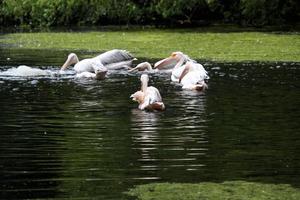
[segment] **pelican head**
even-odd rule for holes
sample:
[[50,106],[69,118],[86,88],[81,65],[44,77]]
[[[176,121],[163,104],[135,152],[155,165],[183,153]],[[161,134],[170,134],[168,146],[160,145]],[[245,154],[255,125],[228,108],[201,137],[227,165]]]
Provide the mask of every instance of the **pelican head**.
[[189,59],[188,56],[179,51],[175,52],[173,52],[170,56],[155,63],[154,68],[160,69],[169,68],[170,68],[170,66],[174,67],[175,65],[176,64],[181,61],[183,62]]
[[142,91],[138,91],[136,92],[129,97],[133,99],[131,100],[138,102],[139,104],[143,102],[144,100],[144,94]]
[[74,53],[70,53],[68,56],[67,60],[65,62],[61,68],[61,70],[64,70],[69,66],[73,64],[75,64],[79,62],[79,60],[76,54]]

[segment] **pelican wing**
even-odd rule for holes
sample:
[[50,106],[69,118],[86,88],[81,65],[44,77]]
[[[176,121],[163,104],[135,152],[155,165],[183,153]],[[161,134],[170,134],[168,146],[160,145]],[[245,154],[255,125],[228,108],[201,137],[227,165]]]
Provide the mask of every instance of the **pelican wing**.
[[189,72],[182,78],[181,83],[183,86],[186,85],[194,85],[204,82],[205,79],[207,75],[202,71],[191,71]]
[[128,69],[130,69],[130,67],[132,64],[132,60],[127,60],[129,61],[123,61],[115,63],[113,63],[105,65],[106,68],[112,70],[125,69],[123,68]]
[[147,88],[146,92],[146,96],[150,97],[149,98],[149,103],[152,104],[156,102],[161,102],[162,100],[162,98],[157,88],[156,88],[152,86],[151,86]]
[[131,61],[135,59],[128,51],[124,50],[114,49],[115,50],[111,50],[97,56],[101,61],[103,65],[109,65],[107,64],[117,63],[125,61]]
[[94,69],[92,64],[95,63],[94,57],[93,59],[86,59],[82,60],[76,64],[75,63],[74,69],[77,73],[86,72],[94,72]]
[[192,67],[192,71],[197,71],[201,76],[202,77],[204,78],[202,79],[209,79],[208,73],[207,72],[204,68],[203,65],[202,65],[198,63],[193,63]]
[[162,99],[160,94],[157,88],[151,86],[149,87],[148,87],[145,94],[143,103],[139,105],[139,107],[142,111],[143,110],[149,106],[151,107],[151,105],[158,102],[162,102]]

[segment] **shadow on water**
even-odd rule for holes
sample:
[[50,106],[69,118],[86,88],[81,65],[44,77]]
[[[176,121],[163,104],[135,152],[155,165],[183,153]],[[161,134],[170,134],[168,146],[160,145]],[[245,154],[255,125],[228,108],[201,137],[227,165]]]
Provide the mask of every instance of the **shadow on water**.
[[[2,199],[67,198],[94,199],[116,199],[127,198],[122,193],[137,184],[160,182],[220,182],[230,180],[242,180],[272,183],[287,183],[299,188],[299,170],[300,165],[299,154],[300,137],[299,132],[300,72],[299,63],[203,63],[210,76],[209,89],[203,93],[184,91],[176,84],[170,83],[168,74],[150,74],[150,85],[154,85],[160,90],[167,108],[165,112],[145,112],[137,109],[137,104],[131,101],[129,96],[139,88],[139,74],[130,74],[123,72],[111,74],[104,81],[84,80],[55,77],[13,79],[0,77],[0,149],[0,164],[1,170],[0,195]],[[55,70],[66,59],[59,52],[43,51],[20,51],[1,50],[1,64],[0,71],[23,64],[40,68]],[[95,52],[89,52],[81,56],[91,55]]]
[[196,27],[182,26],[173,26],[175,27],[169,26],[136,26],[133,25],[129,26],[71,26],[51,27],[53,28],[47,27],[41,28],[19,27],[0,27],[0,36],[8,33],[17,33],[40,32],[83,32],[98,31],[102,32],[109,31],[115,31],[117,32],[121,31],[128,32],[132,32],[148,30],[158,30],[156,29],[163,30],[173,32],[179,32],[186,33],[184,32],[199,33],[229,33],[252,32],[262,32],[278,34],[285,33],[295,34],[298,35],[300,29],[299,25],[294,24],[278,26],[253,27],[238,26],[230,24],[227,25],[225,24],[222,25],[218,24],[216,25],[212,25],[208,26],[198,25]]

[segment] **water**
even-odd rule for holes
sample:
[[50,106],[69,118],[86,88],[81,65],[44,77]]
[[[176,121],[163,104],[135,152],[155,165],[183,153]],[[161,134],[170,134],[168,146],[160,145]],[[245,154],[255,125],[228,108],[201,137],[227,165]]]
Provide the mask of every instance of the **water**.
[[[122,72],[112,74],[104,81],[74,79],[73,75],[33,77],[28,78],[0,76],[0,149],[0,199],[117,199],[128,198],[123,193],[135,185],[156,182],[220,182],[230,180],[242,180],[269,183],[286,183],[300,188],[300,122],[300,91],[300,63],[257,63],[221,64],[203,62],[211,78],[208,83],[209,89],[203,93],[183,91],[177,85],[170,83],[168,74],[150,74],[150,84],[156,86],[160,91],[167,108],[165,112],[147,112],[138,110],[136,104],[128,97],[139,88],[139,74],[130,74]],[[64,61],[67,52],[57,51],[1,50],[0,58],[1,72],[13,67],[23,64],[56,72]],[[87,56],[94,52],[81,52]]]

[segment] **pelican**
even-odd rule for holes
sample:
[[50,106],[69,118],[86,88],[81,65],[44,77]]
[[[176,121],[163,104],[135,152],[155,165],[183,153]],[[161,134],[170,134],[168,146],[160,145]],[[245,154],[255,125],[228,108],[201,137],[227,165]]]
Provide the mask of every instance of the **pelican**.
[[[78,75],[77,77],[92,77],[101,79],[104,78],[108,70],[113,70],[125,68],[129,68],[135,58],[127,51],[125,50],[121,50],[115,49],[106,52],[95,57],[94,58],[84,59],[80,61],[75,53],[70,53],[67,58],[67,59],[61,68],[61,70],[64,70],[71,65],[75,64],[74,69]],[[94,75],[90,73],[94,73],[96,75]]]
[[140,79],[141,81],[141,90],[136,92],[129,97],[132,98],[133,101],[137,101],[139,104],[138,108],[141,110],[145,110],[144,109],[152,111],[155,110],[164,110],[165,108],[165,106],[163,102],[162,103],[162,98],[157,88],[150,86],[148,87],[149,78],[148,75],[144,74],[142,74]]
[[87,72],[82,72],[75,75],[76,78],[89,78],[94,79],[101,80],[105,79],[105,76],[107,71],[101,71],[97,73]]
[[157,72],[161,71],[166,72],[171,72],[171,71],[168,67],[171,66],[175,67],[174,66],[175,64],[172,65],[172,64],[167,67],[164,67],[163,69],[158,69],[157,67],[155,70],[149,62],[141,62],[143,63],[139,63],[136,67],[132,68],[129,69],[128,72],[135,72],[139,71],[152,72]]
[[185,64],[185,65],[182,73],[179,78],[179,83],[182,84],[182,88],[185,89],[196,90],[201,91],[207,89],[207,86],[204,80],[208,78],[206,70],[205,70],[201,64],[196,63],[189,61]]
[[191,59],[186,55],[181,52],[173,52],[170,57],[161,60],[155,63],[154,68],[157,69],[164,69],[165,67],[170,68],[168,67],[173,66],[172,72],[171,79],[173,82],[179,82],[179,78],[182,73],[184,69],[185,63],[188,61],[197,62]]
[[158,71],[157,69],[153,69],[150,63],[148,62],[143,62],[139,64],[135,67],[128,70],[128,72],[141,71],[153,72]]
[[143,62],[139,64],[135,67],[128,70],[128,72],[141,71],[149,71],[149,72],[153,71],[151,64],[148,62]]
[[11,68],[6,71],[2,72],[0,72],[0,75],[9,76],[15,76],[26,77],[43,76],[47,76],[51,75],[51,72],[48,70],[44,70],[36,68],[33,68],[25,65],[21,65],[16,68],[15,67]]
[[186,55],[181,52],[173,52],[170,57],[166,58],[155,63],[154,68],[161,69],[162,69],[166,66],[169,66],[175,62],[176,63],[173,69],[172,70],[171,80],[174,82],[181,83],[183,89],[190,89],[201,90],[207,88],[207,86],[204,81],[205,79],[209,79],[207,72],[202,65],[193,60]]

